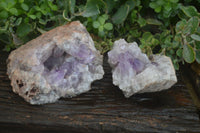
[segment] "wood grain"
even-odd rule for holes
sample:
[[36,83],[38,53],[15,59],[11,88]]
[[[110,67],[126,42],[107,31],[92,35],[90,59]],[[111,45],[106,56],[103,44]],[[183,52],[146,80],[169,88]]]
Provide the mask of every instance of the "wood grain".
[[161,132],[159,133],[178,132],[200,132],[200,121],[198,112],[184,84],[181,80],[170,89],[165,91],[154,93],[137,94],[128,99],[124,97],[122,93],[117,87],[112,84],[111,70],[107,63],[106,58],[105,59],[104,68],[106,73],[102,80],[96,81],[92,84],[92,90],[71,99],[63,98],[56,103],[37,106],[30,105],[17,95],[13,93],[10,85],[10,81],[6,74],[6,59],[8,54],[1,52],[0,57],[0,133],[11,132],[19,133],[26,132],[44,132],[49,133],[53,132],[86,133],[86,132],[93,133],[95,132],[100,133],[108,133],[113,132],[118,133],[144,133],[142,132],[150,133]]

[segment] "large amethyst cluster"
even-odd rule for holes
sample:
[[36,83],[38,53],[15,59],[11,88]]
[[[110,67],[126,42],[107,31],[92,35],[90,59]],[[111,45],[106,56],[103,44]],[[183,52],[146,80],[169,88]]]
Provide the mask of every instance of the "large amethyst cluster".
[[90,36],[84,26],[80,22],[76,21],[66,25],[58,27],[44,34],[15,50],[9,55],[8,62],[8,70],[7,72],[11,80],[11,84],[13,88],[13,91],[23,97],[24,99],[32,104],[40,104],[54,102],[61,97],[72,97],[87,91],[91,89],[90,85],[94,80],[101,79],[104,73],[102,66],[102,57],[99,52],[95,49],[94,44]]
[[153,61],[149,60],[145,53],[144,55],[138,46],[136,42],[131,43],[127,43],[124,39],[120,39],[120,40],[114,42],[114,45],[112,50],[108,52],[108,61],[112,68],[112,72],[113,84],[119,86],[119,87],[123,92],[125,96],[125,97],[129,97],[134,94],[136,93],[151,92],[163,90],[171,87],[177,81],[174,68],[170,58],[165,56],[155,55],[153,57]]

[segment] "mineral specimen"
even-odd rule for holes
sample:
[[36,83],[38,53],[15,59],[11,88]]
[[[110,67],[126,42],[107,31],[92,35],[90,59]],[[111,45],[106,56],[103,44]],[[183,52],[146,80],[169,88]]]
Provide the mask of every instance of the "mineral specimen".
[[102,57],[99,52],[95,49],[93,41],[88,33],[86,29],[79,21],[75,21],[63,26],[58,27],[44,34],[13,51],[11,53],[8,58],[8,67],[7,72],[11,80],[11,84],[15,93],[17,93],[24,98],[24,99],[32,104],[41,104],[54,102],[61,97],[72,97],[87,91],[91,89],[90,85],[94,80],[101,79],[104,73],[102,66]]
[[114,44],[113,49],[109,52],[108,53],[108,61],[110,65],[112,68],[112,72],[113,84],[119,86],[119,87],[123,92],[125,96],[125,97],[129,97],[134,94],[137,93],[152,92],[159,91],[170,88],[173,85],[177,82],[177,80],[174,68],[170,58],[165,56],[157,55],[153,55],[153,60],[149,60],[147,56],[141,52],[140,48],[138,47],[137,43],[127,43],[124,39],[120,39],[120,40],[114,42]]

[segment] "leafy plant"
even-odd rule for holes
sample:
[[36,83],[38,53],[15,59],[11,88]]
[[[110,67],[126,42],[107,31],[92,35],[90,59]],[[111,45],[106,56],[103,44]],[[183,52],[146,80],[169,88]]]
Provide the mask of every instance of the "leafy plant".
[[112,39],[107,39],[104,41],[95,41],[95,46],[101,53],[102,54],[106,53],[108,51],[112,48],[113,44],[113,43]]
[[[200,51],[198,44],[199,46],[200,36],[200,31],[197,30],[200,28],[199,25],[200,19],[197,17],[192,17],[187,21],[184,19],[181,21],[177,23],[176,28],[176,36],[179,37],[179,43],[183,44],[181,45],[183,46],[179,47],[180,51],[182,49],[183,52],[182,53],[183,58],[187,63],[191,63],[195,61],[195,60],[200,63],[199,60],[199,49]],[[197,57],[196,55],[197,52]]]
[[100,37],[104,37],[106,35],[107,31],[109,31],[113,29],[113,24],[111,23],[106,23],[106,20],[108,20],[108,15],[106,14],[103,15],[98,17],[96,21],[93,21],[93,27],[96,29],[98,29],[98,34]]
[[200,3],[200,0],[196,1],[192,0],[126,0],[122,1],[118,0],[40,0],[35,1],[27,0],[0,0],[0,43],[4,46],[4,50],[9,51],[20,46],[21,45],[43,33],[57,26],[62,25],[70,21],[77,20],[81,21],[86,27],[95,41],[96,48],[100,50],[102,54],[106,52],[112,48],[113,41],[119,38],[124,38],[129,42],[137,41],[143,52],[147,53],[147,55],[158,53],[167,55],[171,58],[176,69],[179,69],[179,63],[192,63],[195,61],[200,63],[200,16],[198,4]]
[[150,55],[149,56],[153,54],[153,52],[152,52],[155,47],[159,44],[159,40],[154,37],[150,32],[145,32],[140,39],[140,47],[143,51],[144,52],[148,54],[146,55]]
[[158,14],[158,18],[164,21],[166,26],[168,26],[170,23],[170,18],[171,18],[177,15],[180,4],[177,2],[180,0],[151,0],[150,4],[149,5],[156,13],[160,13]]
[[[2,0],[0,3],[0,37],[2,38],[0,41],[6,44],[5,50],[8,51],[12,48],[18,47],[20,45],[35,37],[40,33],[44,33],[45,31],[49,29],[49,27],[53,28],[53,26],[49,26],[51,22],[52,23],[57,23],[60,17],[59,16],[55,16],[55,12],[58,11],[58,7],[51,1],[47,0],[43,0],[35,1],[37,2],[26,0],[28,1],[20,0]],[[33,34],[30,36],[28,35]]]

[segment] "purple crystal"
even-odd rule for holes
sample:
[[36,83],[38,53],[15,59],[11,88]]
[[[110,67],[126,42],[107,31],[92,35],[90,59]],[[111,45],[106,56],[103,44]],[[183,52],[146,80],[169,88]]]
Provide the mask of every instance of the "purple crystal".
[[135,58],[131,59],[129,59],[129,62],[134,70],[135,70],[137,74],[141,72],[145,67],[145,65],[142,61],[137,58],[133,59]]
[[111,51],[109,52],[108,53],[109,60],[108,60],[111,66],[119,68],[117,70],[117,72],[121,71],[119,72],[123,75],[121,76],[126,76],[128,72],[129,73],[131,72],[129,71],[134,71],[133,73],[139,74],[141,72],[145,69],[145,64],[149,63],[148,62],[148,58],[143,54],[142,54],[140,49],[134,45],[129,45],[129,44],[125,42],[119,43],[121,44],[116,43]]
[[57,69],[55,69],[51,70],[48,74],[44,75],[46,78],[49,84],[54,85],[54,84],[59,82],[60,81],[64,79],[65,74],[64,70],[60,69],[61,70]]

